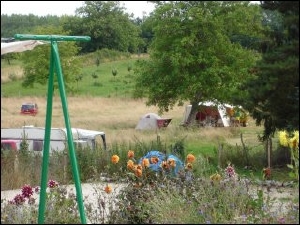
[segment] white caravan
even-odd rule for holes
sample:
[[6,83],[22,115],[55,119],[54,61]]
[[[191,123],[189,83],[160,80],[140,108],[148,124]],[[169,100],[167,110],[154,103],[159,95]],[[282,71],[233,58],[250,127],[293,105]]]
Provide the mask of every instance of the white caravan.
[[[25,138],[25,139],[29,145],[29,150],[36,151],[42,151],[44,146],[44,142],[45,128],[41,127],[25,126],[21,128],[1,128],[1,140],[14,140],[17,142],[19,142]],[[71,128],[75,148],[80,147],[88,147],[92,149],[99,147],[106,149],[106,144],[105,133],[101,131],[97,131],[81,129],[77,128]],[[67,136],[67,128],[51,128],[50,137],[50,151],[62,151],[67,148],[68,143]]]

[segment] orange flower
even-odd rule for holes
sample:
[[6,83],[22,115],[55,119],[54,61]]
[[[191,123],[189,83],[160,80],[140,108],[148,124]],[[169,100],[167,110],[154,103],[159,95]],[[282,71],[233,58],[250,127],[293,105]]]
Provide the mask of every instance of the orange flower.
[[169,169],[169,164],[165,161],[163,161],[160,166],[164,169]]
[[143,158],[142,163],[143,166],[145,167],[149,167],[150,163],[148,158]]
[[136,183],[133,185],[133,186],[137,188],[141,187],[142,185],[142,183],[140,182]]
[[104,191],[108,194],[110,194],[112,191],[112,187],[110,185],[106,185],[104,189]]
[[271,169],[269,166],[268,168],[264,168],[263,171],[263,178],[266,179],[270,179],[271,177]]
[[134,156],[134,151],[130,150],[128,152],[128,158],[133,158]]
[[186,158],[187,162],[189,163],[193,163],[195,160],[195,156],[191,154],[188,154]]
[[132,160],[128,160],[127,164],[127,168],[131,170],[135,169],[134,168],[134,162]]
[[136,171],[135,169],[135,174],[137,177],[141,177],[142,175],[142,169],[137,167]]
[[170,166],[174,168],[175,166],[176,168],[176,161],[173,159],[168,159],[167,161]]
[[113,155],[111,159],[112,163],[117,164],[119,161],[119,156],[115,155]]
[[153,164],[157,164],[159,160],[158,157],[151,157],[150,161],[152,165]]
[[191,163],[187,163],[186,168],[186,169],[191,170],[192,170],[193,167]]

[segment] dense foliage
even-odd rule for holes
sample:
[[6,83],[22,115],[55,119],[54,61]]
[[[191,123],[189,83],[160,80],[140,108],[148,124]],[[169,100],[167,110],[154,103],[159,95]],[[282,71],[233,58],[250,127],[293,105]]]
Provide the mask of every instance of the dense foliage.
[[[31,51],[27,51],[22,54],[23,63],[24,67],[24,79],[22,83],[22,87],[33,87],[35,82],[43,85],[47,84],[49,74],[50,64],[50,53],[51,49],[50,47],[50,43],[46,43],[43,45],[37,47],[34,51],[34,55]],[[79,59],[73,56],[78,53],[79,49],[74,42],[60,42],[58,44],[61,66],[63,69],[64,80],[67,86],[71,83],[75,81],[76,75],[78,75],[80,71],[79,63]],[[46,27],[40,27],[35,29],[35,34],[43,34],[48,33],[60,35],[68,35],[59,27],[48,26]],[[54,86],[57,86],[56,82]]]
[[253,69],[251,78],[245,81],[239,90],[239,93],[237,102],[243,105],[251,114],[258,125],[264,124],[265,131],[261,139],[265,139],[273,135],[277,129],[281,130],[285,129],[289,131],[299,130],[299,2],[266,1],[262,3],[261,7],[265,9],[265,18],[266,24],[269,28],[266,35],[267,39],[264,42],[262,50],[264,54],[262,58]]
[[258,6],[249,4],[249,2],[199,2],[181,1],[179,2],[170,2],[158,5],[151,19],[153,28],[154,36],[149,53],[150,60],[141,60],[137,63],[135,97],[147,97],[147,105],[157,105],[161,111],[168,111],[177,103],[181,104],[188,99],[192,105],[192,110],[190,118],[194,118],[199,101],[216,100],[223,102],[230,102],[235,89],[239,84],[249,76],[249,71],[259,56],[255,50],[241,46],[242,38],[246,36],[250,40],[254,37],[261,37],[261,14]]

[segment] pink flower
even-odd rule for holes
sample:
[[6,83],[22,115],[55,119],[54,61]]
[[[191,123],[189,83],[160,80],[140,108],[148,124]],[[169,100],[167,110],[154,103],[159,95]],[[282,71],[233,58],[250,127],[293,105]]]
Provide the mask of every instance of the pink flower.
[[58,183],[57,182],[53,180],[49,180],[48,185],[49,188],[53,188],[58,186]]
[[35,194],[36,193],[39,193],[40,189],[39,185],[38,187],[37,185],[34,189]]
[[225,172],[228,178],[229,177],[234,177],[236,173],[235,172],[234,168],[230,165],[228,165],[225,170]]
[[25,198],[30,198],[33,194],[33,190],[31,186],[29,185],[24,185],[21,191],[22,191],[22,196]]
[[22,196],[24,195],[18,194],[14,197],[13,202],[14,204],[19,205],[23,204],[25,202],[25,198]]

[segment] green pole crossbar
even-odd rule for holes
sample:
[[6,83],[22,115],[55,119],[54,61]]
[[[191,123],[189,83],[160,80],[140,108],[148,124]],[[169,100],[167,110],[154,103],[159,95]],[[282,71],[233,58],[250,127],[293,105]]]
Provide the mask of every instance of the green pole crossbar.
[[48,93],[47,100],[46,123],[44,140],[43,159],[42,165],[41,184],[40,196],[39,205],[38,224],[43,224],[44,222],[47,183],[48,169],[49,160],[50,142],[52,115],[53,90],[54,76],[54,67],[56,70],[58,81],[63,110],[66,128],[67,130],[68,147],[71,160],[72,171],[75,183],[77,200],[82,224],[86,224],[86,219],[84,211],[82,192],[80,179],[75,152],[73,139],[69,117],[68,111],[66,94],[65,89],[63,76],[61,67],[57,41],[89,41],[92,39],[87,36],[70,36],[48,35],[38,35],[16,34],[14,39],[27,40],[43,40],[50,41],[51,43],[50,69],[49,70]]

